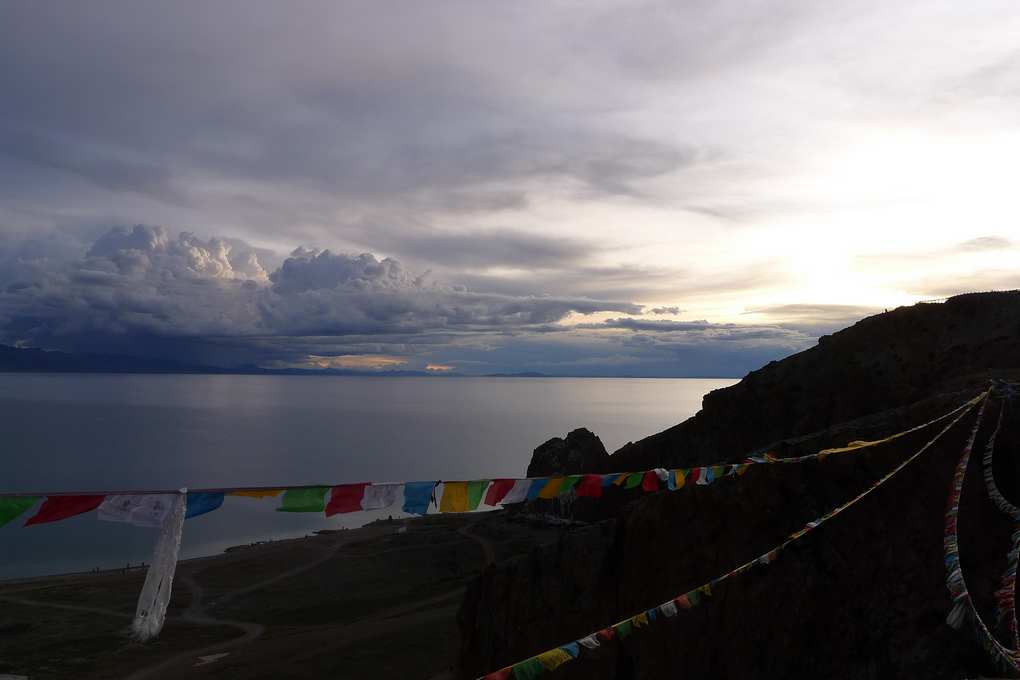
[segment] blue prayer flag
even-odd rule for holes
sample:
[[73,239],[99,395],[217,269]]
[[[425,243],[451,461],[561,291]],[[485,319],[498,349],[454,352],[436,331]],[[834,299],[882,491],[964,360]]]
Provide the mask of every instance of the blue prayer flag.
[[533,480],[529,489],[527,497],[529,501],[534,500],[542,490],[549,482],[549,478],[538,478]]
[[223,503],[225,494],[204,492],[194,493],[187,493],[186,514],[184,519],[195,517],[218,509]]
[[403,511],[410,514],[425,515],[432,500],[433,493],[437,482],[433,481],[427,481],[425,482],[407,482],[404,486],[404,500]]

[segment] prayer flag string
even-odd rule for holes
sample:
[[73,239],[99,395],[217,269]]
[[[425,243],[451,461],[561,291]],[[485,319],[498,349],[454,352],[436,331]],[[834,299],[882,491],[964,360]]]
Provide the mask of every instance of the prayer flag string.
[[580,648],[593,650],[605,643],[630,636],[635,630],[652,625],[661,618],[672,618],[681,610],[691,609],[699,604],[703,598],[711,596],[715,587],[729,578],[748,571],[756,566],[773,562],[785,548],[857,503],[874,491],[933,446],[936,442],[978,404],[982,404],[978,421],[990,392],[986,391],[956,410],[958,415],[936,435],[917,451],[856,496],[789,535],[785,540],[770,550],[728,572],[666,602],[634,615],[584,637],[481,677],[479,680],[505,680],[523,678],[534,678],[580,657]]

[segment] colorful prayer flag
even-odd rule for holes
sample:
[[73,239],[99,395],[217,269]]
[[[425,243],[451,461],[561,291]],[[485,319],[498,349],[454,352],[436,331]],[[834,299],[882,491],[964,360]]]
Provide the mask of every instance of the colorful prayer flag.
[[515,485],[515,480],[511,479],[495,479],[490,485],[484,499],[485,504],[493,507],[499,505]]
[[547,671],[551,671],[571,661],[574,658],[562,648],[555,648],[542,653],[536,657],[542,665]]
[[467,483],[468,510],[473,511],[477,509],[488,485],[490,480],[475,480]]
[[445,513],[452,512],[464,512],[468,511],[468,503],[467,482],[461,481],[455,482],[443,482],[443,486],[442,495],[440,503],[440,511]]
[[636,628],[646,627],[649,623],[648,616],[647,612],[643,612],[639,614],[634,616],[630,620],[631,624]]
[[404,502],[403,509],[406,513],[418,515],[425,515],[432,500],[432,496],[437,482],[433,481],[425,482],[409,482],[404,484]]
[[537,478],[531,480],[531,484],[528,490],[527,496],[527,500],[531,501],[538,497],[539,494],[550,481],[548,478]]
[[637,473],[633,473],[627,476],[624,486],[627,489],[632,489],[641,486],[644,478],[644,473],[639,472]]
[[655,471],[649,470],[643,474],[641,485],[642,489],[647,493],[658,491],[659,485],[659,480]]
[[404,484],[396,483],[390,483],[388,484],[370,484],[364,488],[361,505],[361,510],[367,510],[384,509],[397,504]]
[[623,639],[629,637],[632,631],[633,625],[631,620],[627,620],[616,624],[612,627],[616,637]]
[[601,646],[600,642],[595,634],[593,634],[580,639],[577,642],[581,645],[590,650],[595,650]]
[[563,481],[564,477],[555,477],[548,480],[547,482],[538,494],[538,498],[546,499],[550,499],[559,495],[559,491]]
[[[335,486],[331,490],[327,487],[317,487],[310,489],[292,489],[287,491],[278,510],[290,512],[314,512],[325,511],[325,516],[329,517],[338,514],[356,512],[362,510],[362,500],[368,483],[355,483]],[[326,491],[330,491],[330,501],[324,506]]]
[[579,497],[583,497],[600,498],[603,493],[603,476],[595,474],[589,474],[583,476],[576,488],[575,494]]
[[547,671],[537,657],[533,657],[512,666],[513,676],[514,680],[537,680],[543,676]]
[[152,527],[160,527],[171,511],[177,494],[143,494],[139,495],[108,495],[99,506],[97,514],[100,520],[126,522],[137,526]]
[[189,492],[187,495],[185,519],[196,517],[213,511],[221,507],[224,501],[225,493],[209,492]]
[[517,479],[514,483],[510,491],[503,497],[502,502],[504,506],[508,504],[520,503],[527,500],[532,484],[532,480],[528,479]]
[[104,499],[104,495],[63,495],[47,497],[34,516],[28,519],[24,526],[57,521],[81,514],[96,509]]
[[684,488],[689,471],[690,470],[682,469],[678,469],[673,471],[675,480],[674,484],[676,489]]
[[35,504],[39,499],[39,497],[29,496],[23,497],[14,497],[0,498],[0,528],[17,518]]
[[513,671],[511,667],[507,667],[484,676],[482,680],[508,680],[511,678]]
[[563,478],[559,492],[560,495],[567,493],[576,487],[582,479],[582,475],[571,475]]

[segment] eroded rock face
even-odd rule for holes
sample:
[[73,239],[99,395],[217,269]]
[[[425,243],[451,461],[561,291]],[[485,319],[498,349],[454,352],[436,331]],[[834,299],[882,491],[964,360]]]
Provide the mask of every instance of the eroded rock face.
[[[997,675],[969,633],[952,631],[943,621],[951,605],[944,583],[942,538],[947,491],[972,416],[886,485],[764,566],[725,583],[700,607],[600,651],[598,658],[567,665],[556,677],[614,680],[674,677],[845,678],[864,680],[910,677],[956,678]],[[678,491],[603,500],[598,507],[606,519],[525,556],[488,569],[469,589],[460,612],[463,639],[460,674],[469,679],[592,632],[695,587],[768,550],[794,530],[862,491],[935,434],[930,429],[860,454],[797,465],[754,466],[743,476]],[[681,467],[739,458],[765,446],[781,455],[808,453],[856,439],[874,439],[939,416],[985,388],[987,377],[1020,377],[1020,293],[960,296],[943,305],[920,305],[869,318],[812,349],[756,371],[735,386],[707,395],[701,413],[676,427],[626,447],[609,458],[609,470]],[[1012,525],[985,498],[979,453],[998,411],[990,409],[968,473],[959,521],[962,561],[972,593],[987,622],[994,622],[993,594],[1004,567]],[[1016,501],[1020,488],[1018,457],[1006,455],[1020,446],[1020,420],[1014,412],[1001,439],[995,473],[1004,494]]]
[[609,455],[599,437],[585,428],[578,428],[569,433],[565,439],[557,437],[550,439],[535,449],[527,470],[527,477],[538,477],[602,472],[607,470]]

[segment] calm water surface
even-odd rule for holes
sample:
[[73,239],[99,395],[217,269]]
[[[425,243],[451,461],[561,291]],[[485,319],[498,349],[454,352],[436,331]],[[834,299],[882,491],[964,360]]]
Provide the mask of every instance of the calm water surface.
[[[609,451],[693,416],[706,392],[737,382],[727,379],[394,378],[295,376],[217,376],[0,374],[0,491],[113,489],[295,484],[523,476],[533,449],[545,440],[583,426],[597,432]],[[97,520],[92,513],[69,520],[22,529],[24,517],[0,529],[0,578],[116,566],[149,559],[156,531]],[[361,513],[343,518],[275,512],[276,500],[228,498],[221,510],[186,522],[183,549],[186,556],[206,554],[240,543],[306,533],[315,529],[362,524],[382,514]]]

